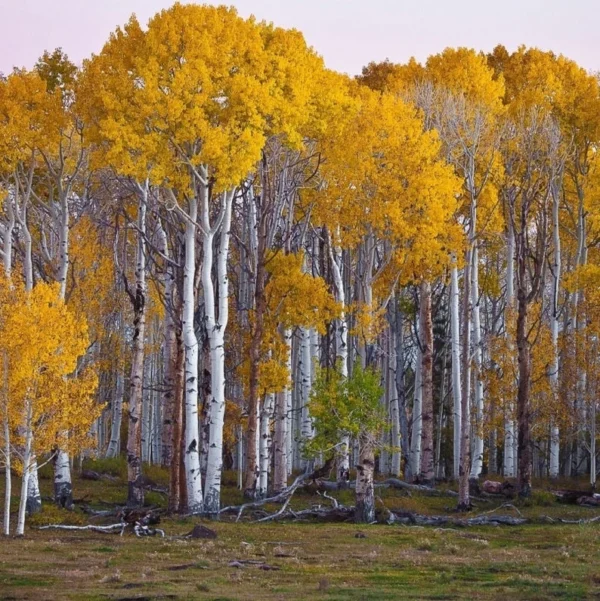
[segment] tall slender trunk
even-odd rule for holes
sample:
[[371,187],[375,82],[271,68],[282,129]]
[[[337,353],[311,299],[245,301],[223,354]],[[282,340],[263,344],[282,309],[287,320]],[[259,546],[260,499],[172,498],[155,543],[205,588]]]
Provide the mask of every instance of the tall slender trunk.
[[[194,290],[196,261],[196,223],[198,215],[198,199],[194,197],[189,199],[189,212],[185,227],[185,252],[183,294],[182,332],[185,351],[185,361],[184,365],[185,377],[185,400],[184,457],[187,506],[187,511],[192,514],[202,513],[203,503],[199,448],[200,441],[198,417],[198,343],[194,326],[195,298]],[[208,203],[208,190],[202,186],[201,191],[203,202]]]
[[[204,258],[202,276],[202,282],[204,293],[206,326],[210,348],[211,370],[211,395],[209,441],[204,502],[204,510],[217,516],[220,509],[221,482],[223,467],[223,434],[225,411],[225,334],[228,322],[229,284],[227,267],[233,202],[235,190],[223,194],[224,212],[220,227],[220,237],[217,253],[218,318],[215,313],[214,289],[211,278],[212,254],[211,242],[205,235]],[[207,206],[205,202],[203,212],[207,222]]]
[[[517,482],[519,495],[523,497],[529,496],[531,492],[531,472],[532,468],[531,449],[531,422],[530,399],[531,373],[531,355],[529,343],[527,339],[527,328],[528,306],[525,291],[520,287],[517,294],[518,307],[517,320],[517,333],[518,367],[519,379],[517,397],[518,445],[518,467]],[[525,276],[524,259],[519,257],[519,269],[523,271],[519,280],[523,283]]]
[[[512,312],[514,308],[514,275],[515,253],[515,239],[513,227],[510,218],[508,224],[507,256],[506,279],[506,298],[504,319],[505,323],[505,335],[508,340],[508,350],[512,351],[512,344],[507,329],[507,324]],[[516,477],[516,469],[515,444],[516,438],[515,434],[514,409],[513,400],[507,400],[506,405],[504,449],[504,459],[503,464],[505,477]]]
[[464,283],[463,300],[462,361],[461,408],[461,452],[459,472],[459,487],[458,510],[467,511],[471,506],[469,488],[470,458],[470,431],[471,427],[470,420],[470,360],[471,302],[470,285],[471,281],[472,251],[470,245],[466,253],[465,266],[463,279]]
[[[184,363],[185,352],[181,329],[175,328],[175,337],[174,348],[170,357],[171,369],[173,376],[173,384],[171,404],[172,408],[170,429],[171,433],[170,447],[171,451],[170,460],[169,498],[168,503],[169,512],[177,512],[185,510],[187,502],[187,495],[185,474],[183,474],[184,428],[185,382],[185,368]],[[181,307],[181,303],[177,304]]]
[[[576,441],[576,468],[575,475],[580,475],[584,462],[588,418],[586,414],[587,373],[582,355],[585,351],[579,341],[586,326],[586,320],[584,304],[584,292],[582,287],[575,292],[574,299],[575,305],[574,310],[575,322],[576,358],[577,379],[575,405],[575,413],[578,425],[578,431]],[[583,267],[587,264],[586,223],[586,214],[583,202],[583,195],[580,191],[578,226],[577,230],[578,236],[577,267]]]
[[392,460],[393,466],[393,471],[397,467],[400,471],[403,458],[405,467],[404,472],[405,479],[407,479],[409,452],[409,433],[408,420],[406,406],[406,393],[404,377],[405,366],[404,353],[404,316],[401,308],[400,299],[397,297],[395,305],[396,352],[396,391],[398,398],[398,404],[400,439],[400,453],[395,452]]
[[285,329],[283,336],[286,346],[286,365],[290,380],[283,392],[277,394],[275,410],[274,461],[273,488],[275,492],[279,492],[287,487],[287,481],[289,473],[289,458],[291,454],[291,375],[292,365],[291,348],[292,334],[291,329]]
[[[336,323],[337,344],[336,345],[336,365],[339,369],[341,375],[344,379],[348,377],[348,329],[346,319],[345,304],[346,304],[344,284],[342,274],[342,251],[334,242],[328,231],[324,228],[328,236],[328,248],[336,299],[340,306],[340,313]],[[350,438],[347,433],[341,432],[341,443],[338,451],[337,464],[337,478],[338,482],[343,483],[349,480],[350,461],[349,457],[350,445]]]
[[122,413],[124,397],[125,379],[122,366],[121,367],[119,358],[119,364],[117,368],[115,392],[113,400],[111,404],[111,432],[110,439],[105,456],[108,458],[113,458],[118,456],[120,451],[121,428],[122,420]]
[[8,355],[4,351],[3,356],[3,426],[4,448],[5,487],[4,511],[3,518],[3,532],[5,536],[10,536],[10,516],[11,504],[12,484],[11,455],[10,428],[8,410],[9,401],[8,382]]
[[134,314],[133,327],[133,354],[131,372],[128,419],[127,456],[128,490],[128,505],[135,506],[143,506],[144,498],[144,492],[142,479],[141,438],[144,368],[145,329],[146,323],[146,295],[147,291],[146,276],[146,251],[145,246],[146,216],[148,192],[148,182],[146,182],[142,192],[138,209],[138,234],[135,277],[136,281],[135,292],[132,296]]
[[597,446],[596,441],[596,434],[597,430],[596,426],[597,410],[597,402],[595,398],[592,398],[590,409],[590,482],[591,486],[595,491],[597,472],[597,467],[596,450]]
[[30,400],[26,399],[24,432],[25,434],[25,442],[23,452],[23,466],[21,492],[16,531],[16,536],[23,536],[24,532],[28,491],[28,486],[31,468],[33,435],[32,412],[32,404]]
[[398,339],[399,333],[394,325],[397,300],[394,299],[389,317],[390,321],[390,370],[394,378],[389,380],[390,394],[390,406],[391,438],[390,442],[392,447],[390,467],[390,473],[392,477],[399,477],[401,472],[401,461],[402,457],[401,444],[400,409],[399,396],[397,383],[398,379],[397,371],[398,367],[398,362],[397,353],[399,352],[398,345]]
[[461,435],[461,417],[462,413],[461,400],[461,373],[460,340],[459,299],[458,270],[454,259],[451,271],[450,313],[452,362],[452,381],[453,403],[453,426],[454,430],[453,447],[453,475],[454,479],[459,479],[460,461]]
[[431,283],[424,281],[420,287],[420,330],[422,345],[422,367],[421,371],[422,387],[421,415],[422,425],[422,444],[419,477],[423,484],[432,485],[435,479],[434,464],[434,444],[433,435],[434,431],[433,424],[434,417],[433,406],[433,336],[431,306]]
[[[34,282],[33,275],[32,239],[27,220],[27,203],[24,203],[19,211],[18,206],[15,212],[19,222],[20,228],[20,233],[23,239],[24,246],[23,267],[26,292],[32,292]],[[37,463],[33,455],[29,461],[29,468],[27,478],[27,495],[26,506],[32,513],[41,510],[41,497],[39,493]],[[65,487],[64,492],[69,494],[64,497],[68,503],[70,491],[70,471],[63,470],[59,475],[65,478],[69,485],[69,490]],[[55,468],[55,484],[56,482],[57,473]],[[33,484],[30,482],[33,478]],[[56,492],[56,483],[55,485],[55,494]]]
[[262,407],[260,418],[260,423],[259,464],[259,481],[258,494],[260,498],[266,497],[268,488],[268,478],[272,446],[271,423],[273,415],[274,399],[274,394],[268,392],[265,397]]
[[175,397],[176,379],[177,334],[175,322],[171,314],[174,310],[172,299],[172,291],[165,289],[165,297],[170,299],[166,308],[165,317],[163,325],[164,331],[163,362],[163,387],[164,391],[162,396],[163,414],[162,445],[161,462],[163,466],[170,466],[175,452],[173,437],[174,422],[178,409],[176,405],[180,401]]
[[[266,198],[254,197],[251,204],[250,221],[255,224],[250,233],[250,246],[255,275],[251,296],[254,309],[254,319],[251,329],[251,335],[249,352],[250,368],[248,387],[248,415],[246,443],[246,459],[244,479],[244,496],[251,499],[256,496],[259,472],[258,459],[256,448],[256,442],[258,434],[259,388],[259,371],[261,360],[262,346],[264,331],[264,320],[266,309],[265,289],[267,278],[265,261],[267,248],[267,217],[264,213]],[[265,168],[261,174],[266,177]],[[264,154],[263,162],[267,160]]]
[[301,327],[300,332],[301,340],[300,345],[300,391],[301,413],[301,429],[300,433],[302,443],[301,448],[303,469],[310,470],[312,463],[305,455],[304,448],[305,444],[313,437],[313,423],[311,418],[308,404],[310,395],[312,377],[311,370],[311,352],[310,329]]
[[[59,291],[60,298],[64,301],[66,296],[66,289],[69,264],[69,220],[68,191],[62,189],[62,186],[59,181],[60,207],[59,242],[60,246],[59,253],[59,267],[57,277],[60,286]],[[69,455],[59,447],[54,464],[54,491],[56,503],[61,507],[71,508],[73,502],[72,493],[72,482]],[[68,431],[62,435],[68,436]]]
[[480,303],[479,282],[479,256],[477,243],[476,242],[473,249],[472,284],[471,290],[472,296],[472,323],[474,358],[475,369],[474,378],[474,395],[475,415],[476,417],[474,429],[473,453],[470,477],[475,479],[479,477],[481,473],[483,464],[484,443],[483,434],[483,353],[481,335]]
[[[559,301],[561,274],[561,248],[559,214],[560,193],[555,182],[552,189],[553,203],[553,228],[554,262],[552,271],[553,279],[552,299],[551,332],[553,351],[553,359],[550,368],[550,380],[555,401],[558,401],[559,389],[559,352],[558,345],[559,323]],[[550,478],[558,478],[559,471],[560,432],[556,423],[552,421],[550,427],[550,441],[549,474]]]
[[422,427],[423,423],[422,418],[422,354],[420,342],[417,342],[417,354],[415,362],[415,376],[413,400],[411,441],[410,450],[410,476],[412,480],[417,477],[419,473],[421,462],[422,436]]

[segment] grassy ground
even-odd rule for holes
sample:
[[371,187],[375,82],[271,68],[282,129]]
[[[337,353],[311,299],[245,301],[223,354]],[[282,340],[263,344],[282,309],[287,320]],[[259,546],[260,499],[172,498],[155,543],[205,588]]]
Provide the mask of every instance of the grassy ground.
[[[110,600],[156,599],[241,600],[381,601],[401,599],[600,599],[600,547],[597,542],[600,525],[545,525],[537,523],[525,526],[449,529],[377,525],[360,527],[353,524],[217,522],[207,524],[218,532],[217,540],[195,540],[176,538],[189,531],[199,519],[164,519],[162,525],[168,535],[165,539],[78,532],[36,530],[33,526],[51,522],[88,523],[82,514],[58,511],[47,504],[42,514],[34,519],[24,538],[7,540],[0,548],[0,599],[33,599],[42,600],[87,599]],[[123,502],[125,495],[122,465],[102,463],[94,467],[117,475],[116,482],[75,481],[75,497],[86,496],[91,504],[101,508],[102,502]],[[402,495],[395,491],[383,490],[381,499],[388,507],[430,514],[444,513],[453,507],[454,499]],[[518,508],[526,516],[594,517],[598,511],[556,504],[548,493],[539,492],[532,501]],[[297,509],[322,500],[305,493],[293,498],[291,505]],[[226,487],[225,503],[239,502],[239,493],[232,487]],[[41,479],[43,494],[50,494],[51,480]],[[160,494],[152,493],[149,499],[152,503],[165,504]],[[493,503],[478,506],[473,514],[494,508]],[[151,474],[158,483],[166,476],[157,469]],[[267,570],[247,561],[261,562],[272,569]],[[351,502],[350,493],[344,492],[340,499]],[[236,559],[245,567],[229,566]]]

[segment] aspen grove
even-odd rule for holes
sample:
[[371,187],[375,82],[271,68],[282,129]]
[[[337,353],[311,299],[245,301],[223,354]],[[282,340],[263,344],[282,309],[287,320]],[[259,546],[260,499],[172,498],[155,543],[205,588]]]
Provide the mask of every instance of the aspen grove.
[[533,477],[587,477],[594,488],[597,474],[597,407],[600,384],[600,87],[598,78],[563,56],[523,46],[511,54],[500,45],[490,53],[451,47],[421,63],[371,63],[355,78],[329,70],[299,32],[240,17],[233,8],[175,4],[143,25],[134,18],[111,34],[102,51],[76,67],[60,49],[45,52],[32,69],[17,69],[0,78],[0,458],[6,474],[4,533],[11,533],[11,473],[22,479],[16,534],[24,534],[25,516],[41,508],[37,471],[48,462],[54,467],[54,502],[69,509],[76,491],[71,474],[82,457],[126,457],[129,506],[144,505],[146,465],[158,463],[169,470],[168,511],[219,517],[224,471],[237,471],[239,488],[251,503],[286,492],[315,472],[339,487],[355,487],[355,520],[375,520],[375,482],[382,476],[431,487],[443,480],[458,483],[457,509],[470,510],[472,483],[483,476],[513,479],[520,496],[530,496]]

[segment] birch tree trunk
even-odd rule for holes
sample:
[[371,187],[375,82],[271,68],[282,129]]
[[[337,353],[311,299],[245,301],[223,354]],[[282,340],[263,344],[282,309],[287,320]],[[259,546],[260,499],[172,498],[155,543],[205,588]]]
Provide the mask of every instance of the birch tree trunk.
[[[68,190],[63,190],[59,180],[60,212],[59,237],[60,239],[58,281],[60,286],[59,291],[60,298],[64,301],[66,296],[66,288],[69,263],[69,221]],[[72,482],[69,457],[67,453],[59,448],[56,457],[54,464],[54,488],[55,502],[61,507],[70,508],[73,502],[72,491]],[[67,431],[63,436],[69,436]]]
[[[345,293],[344,284],[342,276],[342,254],[341,249],[337,246],[335,246],[331,236],[328,232],[328,243],[329,255],[333,278],[336,299],[340,306],[340,313],[336,323],[337,325],[336,366],[339,368],[342,378],[346,379],[348,376],[348,353],[347,326],[345,308]],[[350,439],[348,434],[341,432],[341,444],[339,448],[337,462],[337,479],[338,483],[344,483],[349,480],[350,460],[349,461],[350,443]]]
[[[187,511],[192,514],[202,513],[203,503],[199,448],[198,397],[198,342],[195,331],[194,324],[195,298],[194,289],[196,262],[196,223],[198,215],[198,200],[195,196],[189,199],[189,211],[185,226],[185,261],[184,265],[182,330],[185,353],[184,366],[185,400],[184,457]],[[208,191],[202,186],[201,191],[203,202],[208,202]]]
[[[577,341],[576,346],[576,361],[577,377],[575,407],[575,413],[578,425],[578,430],[576,442],[576,468],[575,475],[580,475],[584,461],[586,434],[588,419],[586,413],[587,374],[583,357],[578,357],[585,352]],[[578,235],[577,266],[584,267],[587,263],[586,226],[586,214],[583,202],[583,194],[580,190],[579,199],[579,211],[577,231]],[[579,288],[575,293],[574,298],[575,306],[574,310],[575,320],[575,340],[580,340],[580,333],[586,328],[586,318],[583,303],[583,289]]]
[[[504,476],[508,478],[512,478],[516,477],[515,437],[515,424],[513,416],[514,407],[513,403],[510,399],[507,403],[505,422],[504,461]],[[506,330],[506,325],[514,308],[514,274],[515,252],[515,243],[514,230],[511,222],[509,218],[508,229],[507,252],[506,285],[506,303],[504,321],[505,319],[505,335],[508,337]],[[509,350],[512,346],[509,340]]]
[[259,456],[260,460],[259,487],[258,493],[260,498],[266,497],[268,488],[268,478],[270,462],[270,456],[272,447],[271,424],[273,414],[274,398],[274,394],[268,393],[265,397],[262,407],[260,419],[260,435]]
[[282,491],[287,485],[291,452],[291,431],[292,385],[291,381],[292,375],[292,361],[291,350],[292,333],[291,329],[285,329],[283,336],[286,347],[286,365],[290,380],[283,392],[277,394],[275,410],[274,462],[273,489],[275,493]]
[[[3,532],[5,536],[10,536],[10,516],[11,504],[12,484],[10,428],[8,412],[9,399],[8,386],[8,357],[5,351],[3,358],[3,414],[4,456],[5,480],[5,491],[3,521]],[[6,270],[7,276],[11,270]]]
[[413,398],[412,425],[410,455],[410,473],[411,479],[416,478],[419,473],[421,461],[422,429],[422,365],[423,361],[420,343],[417,343],[417,347],[415,367],[415,385]]
[[475,370],[474,379],[474,401],[476,417],[474,432],[474,439],[473,443],[474,451],[472,459],[470,477],[474,479],[478,478],[482,472],[484,447],[483,430],[483,355],[481,336],[480,303],[479,284],[479,262],[478,245],[475,243],[472,256],[473,263],[472,270],[472,286],[471,290],[472,294],[472,326]]
[[359,458],[356,468],[357,472],[356,487],[355,521],[359,523],[372,523],[375,519],[374,475],[375,461],[374,450],[375,442],[371,434],[364,433],[359,436]]
[[431,283],[423,282],[420,287],[420,330],[422,342],[422,366],[421,370],[422,388],[421,417],[422,427],[421,442],[422,446],[419,479],[423,484],[433,485],[435,478],[434,466],[433,413],[433,334],[431,308]]
[[125,380],[122,366],[120,364],[117,369],[115,395],[111,407],[111,432],[110,439],[105,456],[108,458],[113,458],[118,456],[120,452],[121,424],[122,424],[122,412],[124,397]]
[[31,402],[28,398],[26,401],[25,413],[26,412],[24,429],[25,431],[25,442],[23,452],[23,473],[22,477],[20,501],[19,505],[16,532],[16,536],[23,536],[24,532],[29,479],[31,468],[33,434],[32,413],[32,406]]
[[[212,256],[212,237],[204,233],[202,284],[204,293],[206,326],[210,347],[211,369],[211,394],[209,442],[204,503],[204,512],[217,515],[220,509],[220,498],[223,463],[223,433],[225,410],[225,333],[228,322],[229,284],[227,268],[229,249],[232,209],[235,191],[223,193],[223,215],[220,221],[220,237],[217,255],[218,317],[215,313],[214,289],[211,278]],[[206,231],[208,224],[208,200],[203,203],[203,223]]]
[[[553,235],[554,255],[552,299],[551,328],[551,333],[553,349],[553,359],[550,369],[550,378],[553,394],[558,402],[559,388],[559,352],[558,345],[559,323],[559,299],[561,275],[561,248],[559,214],[560,195],[557,186],[553,185],[552,191],[553,201]],[[559,466],[560,434],[559,429],[555,422],[551,422],[550,429],[549,477],[554,479],[559,477]]]
[[304,446],[313,437],[313,425],[309,410],[309,401],[312,377],[311,370],[311,349],[310,330],[307,328],[300,328],[300,356],[299,360],[300,370],[300,392],[301,414],[301,447],[302,459],[301,461],[302,469],[309,470],[312,462],[305,457]]
[[[531,470],[532,466],[531,453],[531,418],[529,401],[531,381],[531,357],[529,343],[527,339],[527,300],[524,292],[520,286],[517,296],[518,305],[517,324],[517,340],[519,378],[517,398],[518,438],[518,485],[519,495],[523,497],[529,496],[531,492]],[[525,277],[525,265],[519,267],[522,272],[521,276],[523,281]],[[519,262],[525,262],[519,258]]]
[[141,195],[138,211],[138,235],[136,255],[135,286],[135,293],[131,295],[134,313],[133,352],[130,386],[128,417],[127,457],[128,489],[128,506],[142,506],[144,501],[144,492],[142,479],[141,442],[141,414],[143,398],[144,362],[145,330],[146,322],[146,296],[147,292],[146,275],[146,250],[145,245],[147,198],[148,200],[148,182],[146,182],[144,188],[140,189]]
[[161,462],[163,466],[170,466],[174,456],[175,450],[173,444],[173,431],[175,416],[177,412],[176,404],[178,400],[175,394],[177,339],[176,325],[173,318],[170,314],[174,309],[172,298],[172,290],[169,285],[165,290],[165,296],[168,301],[163,325],[164,329],[163,364],[163,386],[164,390],[162,398],[163,412],[163,421],[161,453]]
[[[244,495],[249,498],[254,498],[257,494],[257,488],[259,472],[257,449],[259,402],[259,368],[262,357],[262,345],[264,330],[264,319],[266,308],[265,288],[267,275],[265,265],[267,245],[267,222],[263,209],[261,211],[257,224],[251,233],[251,246],[255,277],[252,297],[254,308],[254,322],[251,328],[251,337],[249,353],[250,363],[250,369],[248,391],[248,418],[246,442],[246,455],[244,491]],[[262,202],[266,199],[254,197],[254,201],[252,208],[255,212],[258,208],[264,209]],[[260,208],[254,205],[259,202],[261,203]],[[266,177],[263,169],[262,177]]]
[[[398,334],[394,326],[390,323],[390,370],[394,378],[389,380],[390,390],[390,405],[391,439],[390,441],[392,449],[390,467],[390,473],[392,477],[399,477],[401,470],[401,462],[402,454],[401,449],[400,408],[399,397],[397,385],[398,377],[397,373],[398,365],[398,360],[397,356],[398,350]],[[395,316],[392,314],[389,321],[393,321]],[[392,308],[392,313],[396,310]],[[393,305],[397,302],[394,300]]]
[[470,247],[466,251],[465,268],[463,278],[464,282],[462,348],[462,365],[461,406],[461,452],[459,474],[459,489],[458,510],[466,511],[471,508],[469,488],[470,458],[470,432],[471,428],[470,419],[470,353],[471,309],[470,305],[471,299],[470,287],[471,279],[472,252]]
[[[173,376],[173,386],[171,403],[172,407],[170,428],[171,434],[170,447],[171,451],[170,460],[169,497],[168,508],[170,512],[176,512],[184,510],[187,506],[187,484],[185,476],[185,469],[183,460],[185,435],[184,410],[186,396],[185,375],[185,352],[182,331],[176,327],[175,332],[174,352],[170,355],[171,369]],[[177,304],[181,307],[181,302]]]
[[[404,354],[404,316],[401,309],[399,297],[395,304],[395,317],[394,326],[396,330],[396,391],[398,398],[399,428],[400,432],[400,453],[395,452],[392,461],[392,467],[393,471],[397,467],[401,472],[402,458],[404,458],[405,466],[405,472],[409,471],[408,467],[409,451],[409,435],[408,420],[406,408],[406,394],[404,378],[405,365]],[[403,475],[408,480],[408,472]]]
[[450,313],[452,365],[453,420],[454,435],[453,440],[453,476],[456,481],[459,477],[460,465],[461,431],[462,412],[461,401],[461,366],[460,343],[459,297],[458,270],[455,259],[451,269]]

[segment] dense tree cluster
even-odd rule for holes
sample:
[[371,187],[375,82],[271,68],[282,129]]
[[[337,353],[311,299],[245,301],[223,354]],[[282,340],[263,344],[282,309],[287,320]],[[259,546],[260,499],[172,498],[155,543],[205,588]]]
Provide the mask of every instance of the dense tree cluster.
[[519,493],[529,495],[532,475],[596,475],[596,404],[599,384],[600,184],[596,147],[600,139],[600,92],[597,78],[562,56],[523,47],[511,54],[499,46],[489,55],[464,48],[448,49],[420,64],[371,63],[356,80],[328,70],[298,32],[239,17],[232,8],[176,4],[141,26],[134,17],[111,36],[102,51],[76,68],[60,50],[44,54],[32,70],[15,70],[0,81],[0,253],[3,263],[0,314],[2,456],[9,482],[12,465],[24,476],[18,532],[23,533],[25,511],[39,508],[38,464],[53,461],[57,503],[70,506],[72,458],[83,453],[127,457],[130,505],[144,503],[144,462],[160,463],[170,468],[169,508],[176,512],[219,515],[223,470],[237,468],[245,495],[256,499],[287,488],[291,472],[331,463],[341,483],[356,469],[357,518],[372,521],[374,472],[432,485],[439,478],[459,479],[459,507],[469,508],[469,480],[489,472],[517,478]]

